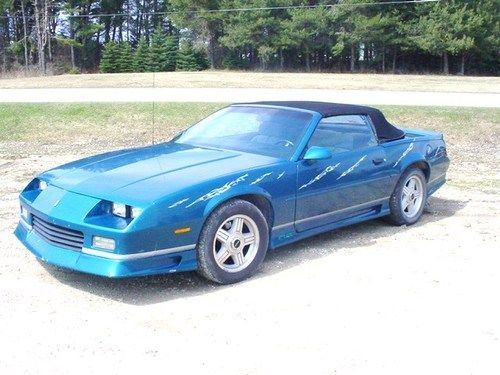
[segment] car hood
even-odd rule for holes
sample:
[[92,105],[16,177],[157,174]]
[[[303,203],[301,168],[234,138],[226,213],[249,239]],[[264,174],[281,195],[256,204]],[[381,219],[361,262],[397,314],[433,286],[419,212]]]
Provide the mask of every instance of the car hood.
[[115,201],[119,200],[130,204],[154,201],[166,195],[171,194],[211,179],[256,168],[275,163],[278,159],[235,151],[204,148],[170,142],[157,145],[135,149],[117,151],[95,156],[69,163],[45,172],[40,177],[53,185],[72,192]]

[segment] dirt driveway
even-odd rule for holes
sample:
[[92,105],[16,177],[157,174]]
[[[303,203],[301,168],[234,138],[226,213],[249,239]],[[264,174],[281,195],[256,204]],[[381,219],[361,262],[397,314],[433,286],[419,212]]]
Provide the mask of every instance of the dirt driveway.
[[[193,273],[123,280],[111,280],[68,271],[40,263],[18,243],[12,234],[18,219],[17,193],[35,173],[74,158],[74,154],[48,153],[44,156],[0,157],[0,247],[2,254],[0,261],[0,374],[128,373],[161,370],[165,372],[235,374],[299,373],[304,374],[500,374],[499,230],[500,226],[500,195],[471,189],[447,186],[432,198],[421,223],[409,228],[392,227],[379,220],[324,234],[270,253],[258,275],[249,281],[232,286],[220,287],[209,284]],[[453,174],[452,178],[467,178]]]

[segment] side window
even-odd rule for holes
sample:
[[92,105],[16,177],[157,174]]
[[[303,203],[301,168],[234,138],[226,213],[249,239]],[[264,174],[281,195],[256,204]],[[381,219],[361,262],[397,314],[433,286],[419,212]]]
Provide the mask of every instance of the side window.
[[327,147],[334,153],[357,150],[366,147],[377,145],[377,141],[370,121],[365,115],[342,115],[340,116],[334,116],[322,119],[317,126],[308,144],[308,147],[314,146]]

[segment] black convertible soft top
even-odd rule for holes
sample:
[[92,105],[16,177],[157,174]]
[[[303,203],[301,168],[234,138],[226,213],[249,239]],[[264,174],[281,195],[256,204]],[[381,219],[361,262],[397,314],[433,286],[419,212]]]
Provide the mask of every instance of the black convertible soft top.
[[269,105],[308,110],[320,113],[323,117],[327,117],[341,115],[365,115],[369,116],[375,128],[379,140],[384,141],[389,141],[403,138],[405,134],[404,132],[388,122],[380,110],[371,107],[365,106],[324,102],[302,101],[261,101],[263,102],[245,103],[240,104],[259,105]]

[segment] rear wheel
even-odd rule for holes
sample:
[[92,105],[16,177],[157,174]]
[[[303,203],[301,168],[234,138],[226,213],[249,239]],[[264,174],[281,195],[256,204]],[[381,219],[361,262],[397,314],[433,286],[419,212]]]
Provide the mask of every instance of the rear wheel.
[[390,221],[397,225],[410,225],[416,223],[422,215],[427,197],[427,186],[425,176],[420,168],[411,168],[404,172],[397,184],[395,189],[390,199]]
[[225,284],[235,283],[251,276],[257,269],[264,259],[267,250],[269,237],[267,221],[259,209],[249,202],[238,199],[234,199],[217,208],[208,218],[203,228],[197,248],[198,264],[198,272],[203,276],[218,283]]

